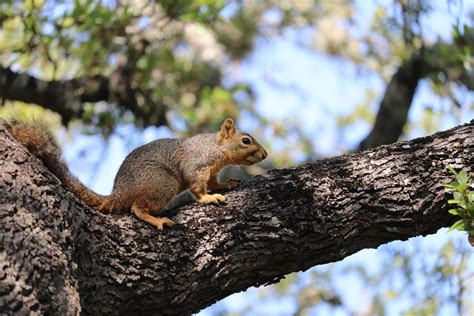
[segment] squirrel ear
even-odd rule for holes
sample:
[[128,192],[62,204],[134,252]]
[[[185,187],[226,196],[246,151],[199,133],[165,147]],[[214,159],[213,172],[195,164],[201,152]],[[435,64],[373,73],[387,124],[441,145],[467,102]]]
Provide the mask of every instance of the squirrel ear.
[[231,118],[227,118],[223,123],[219,132],[219,138],[222,139],[230,138],[234,135],[236,131],[235,127],[234,122]]

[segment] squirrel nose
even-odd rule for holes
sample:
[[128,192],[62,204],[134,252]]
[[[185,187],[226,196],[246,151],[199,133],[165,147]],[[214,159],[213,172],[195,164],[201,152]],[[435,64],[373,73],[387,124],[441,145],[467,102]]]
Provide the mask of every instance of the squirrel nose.
[[263,150],[262,156],[262,160],[266,158],[267,157],[267,153],[266,150]]

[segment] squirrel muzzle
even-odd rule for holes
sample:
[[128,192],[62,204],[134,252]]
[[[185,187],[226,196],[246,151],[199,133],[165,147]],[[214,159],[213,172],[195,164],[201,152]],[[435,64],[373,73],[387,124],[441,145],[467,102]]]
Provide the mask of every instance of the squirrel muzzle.
[[257,142],[256,146],[257,144],[259,148],[253,153],[248,153],[250,154],[246,157],[246,161],[247,161],[249,165],[254,164],[260,162],[266,158],[267,157],[267,153],[265,149],[259,144]]

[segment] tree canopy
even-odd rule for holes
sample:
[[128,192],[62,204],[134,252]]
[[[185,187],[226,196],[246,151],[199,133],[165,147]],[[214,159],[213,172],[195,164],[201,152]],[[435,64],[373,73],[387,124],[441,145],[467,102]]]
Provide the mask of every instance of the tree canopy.
[[[185,137],[206,131],[214,131],[226,116],[237,118],[237,122],[261,139],[270,152],[269,160],[256,169],[246,169],[248,174],[262,174],[266,169],[283,168],[313,161],[321,157],[320,139],[332,140],[330,155],[369,149],[468,122],[473,116],[474,63],[473,58],[474,43],[473,6],[465,1],[394,0],[390,1],[321,0],[255,1],[185,0],[174,1],[80,0],[69,1],[53,0],[5,1],[0,2],[0,117],[33,116],[46,122],[54,130],[63,132],[65,127],[75,141],[79,134],[98,135],[104,139],[103,145],[118,135],[123,142],[136,144],[136,131],[156,127],[166,130],[166,135]],[[469,285],[468,251],[458,238],[438,247],[433,258],[426,249],[413,242],[382,249],[383,268],[371,269],[364,264],[351,264],[318,268],[304,274],[290,275],[276,286],[265,288],[258,293],[275,302],[293,297],[294,313],[300,315],[319,306],[351,312],[350,308],[335,280],[345,274],[358,276],[359,283],[375,289],[370,294],[369,313],[390,314],[391,301],[403,300],[403,288],[387,280],[392,278],[404,284],[413,283],[405,292],[414,293],[421,289],[430,295],[416,297],[403,311],[430,314],[451,308],[460,315],[469,310],[465,296],[473,291]],[[301,61],[292,56],[284,60],[285,65],[261,66],[268,58],[254,58],[262,48],[277,41],[285,43],[275,49],[285,50],[290,46],[314,58],[323,58],[331,72],[337,72],[335,65],[355,69],[355,80],[374,76],[376,84],[363,87],[363,98],[351,104],[335,105],[311,99],[310,106],[318,111],[299,119],[295,115],[307,110],[295,102],[292,114],[278,119],[268,110],[262,109],[262,81],[274,96],[274,109],[288,106],[283,94],[301,90],[300,83],[313,88],[321,95],[326,94],[324,82],[327,78],[314,75],[319,69],[304,69],[297,84],[289,81],[289,70]],[[450,295],[425,291],[438,281]],[[327,121],[336,125],[333,136],[320,130]],[[421,94],[430,94],[429,103],[413,108]],[[241,72],[260,69],[256,80]],[[227,312],[223,306],[212,309],[210,313]],[[133,126],[133,135],[123,131],[123,126]],[[419,285],[417,274],[425,276],[425,285]],[[75,154],[82,163],[83,153],[76,148]],[[105,165],[111,163],[102,156],[97,160]],[[472,161],[463,165],[472,174]],[[347,73],[337,77],[340,82],[347,80]],[[300,101],[312,98],[301,92]],[[91,173],[95,174],[97,166],[90,164]],[[249,314],[259,307],[248,307]],[[85,154],[94,147],[89,143]]]

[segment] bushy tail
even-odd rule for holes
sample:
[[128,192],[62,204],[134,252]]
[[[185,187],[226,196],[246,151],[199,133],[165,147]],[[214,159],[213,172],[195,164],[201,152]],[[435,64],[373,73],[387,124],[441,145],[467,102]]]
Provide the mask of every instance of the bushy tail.
[[89,189],[84,185],[74,176],[70,172],[66,164],[61,157],[61,151],[53,135],[43,126],[39,123],[28,123],[20,121],[15,121],[10,123],[13,136],[29,149],[28,150],[40,158],[48,169],[59,178],[62,183],[72,192],[87,204],[93,208],[98,210],[102,209],[101,205],[104,205],[108,198],[107,196],[103,196],[96,193]]

